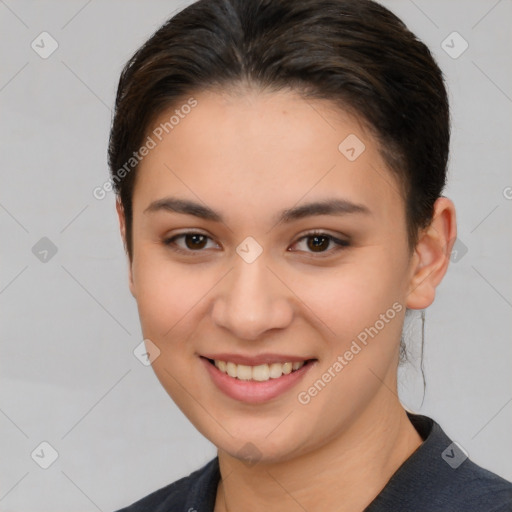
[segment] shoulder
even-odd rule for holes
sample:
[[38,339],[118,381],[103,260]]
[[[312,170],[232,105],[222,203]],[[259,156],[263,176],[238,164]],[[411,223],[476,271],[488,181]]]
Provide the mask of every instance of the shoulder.
[[445,486],[443,499],[448,503],[453,503],[453,505],[463,507],[466,512],[478,511],[479,512],[512,512],[512,483],[492,472],[479,466],[468,458],[457,469],[452,469],[451,478],[448,478]]
[[460,509],[466,512],[478,511],[499,512],[512,511],[512,483],[492,472],[480,466],[470,459],[457,443],[452,441],[436,421],[432,420],[432,428],[430,436],[429,453],[425,455],[425,471],[437,490],[432,494],[434,503],[438,502],[440,506],[449,506],[456,510]]
[[205,510],[203,511],[212,510],[215,499],[217,486],[220,476],[218,464],[218,458],[216,457],[204,466],[188,475],[162,488],[157,490],[127,507],[119,510],[116,512],[177,512],[182,510],[186,512],[190,509]]
[[395,473],[381,492],[365,511],[370,512],[399,512],[413,510],[428,512],[462,511],[467,512],[512,512],[512,483],[473,462],[459,446],[451,440],[435,421],[427,416],[408,414],[409,418],[424,440],[423,444],[409,457]]

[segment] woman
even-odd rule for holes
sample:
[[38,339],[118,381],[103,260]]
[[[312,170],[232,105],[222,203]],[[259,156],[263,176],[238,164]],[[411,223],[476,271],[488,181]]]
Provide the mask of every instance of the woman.
[[446,272],[456,232],[454,203],[441,195],[445,183],[449,141],[449,109],[442,74],[428,50],[390,11],[369,0],[202,0],[184,9],[157,31],[130,60],[120,78],[110,142],[109,159],[123,240],[129,257],[129,283],[138,306],[149,361],[166,391],[198,430],[218,447],[218,456],[196,472],[140,500],[123,511],[355,511],[503,511],[512,509],[512,484],[471,462],[432,419],[406,411],[397,397],[397,368],[400,358],[403,321],[407,309],[424,309],[434,301],[435,291]]

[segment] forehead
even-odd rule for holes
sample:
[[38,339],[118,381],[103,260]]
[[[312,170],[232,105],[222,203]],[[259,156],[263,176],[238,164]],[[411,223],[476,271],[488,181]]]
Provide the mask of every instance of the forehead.
[[248,91],[234,94],[207,91],[192,95],[196,106],[188,109],[186,99],[161,114],[148,132],[156,144],[139,165],[133,204],[140,203],[141,208],[167,194],[204,200],[217,206],[216,210],[240,210],[253,217],[272,216],[275,210],[303,201],[335,196],[349,199],[353,202],[370,205],[376,214],[403,215],[403,202],[395,176],[390,172],[380,154],[378,144],[357,118],[341,110],[330,101],[305,99],[293,92],[271,92]]

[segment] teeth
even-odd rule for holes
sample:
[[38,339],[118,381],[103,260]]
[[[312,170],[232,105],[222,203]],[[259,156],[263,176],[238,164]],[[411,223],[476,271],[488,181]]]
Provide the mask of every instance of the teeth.
[[[253,366],[251,371],[252,375],[252,379],[258,381],[265,381],[269,380],[270,376],[270,369],[268,364],[262,364],[264,365],[259,365],[254,367]],[[247,367],[250,368],[252,367]]]
[[277,378],[281,377],[283,373],[282,368],[282,364],[278,363],[274,363],[270,365],[269,372],[270,378]]
[[237,365],[233,363],[229,362],[227,362],[227,374],[231,377],[237,378]]
[[215,360],[214,364],[221,372],[226,373],[231,377],[243,380],[267,381],[272,378],[274,379],[279,378],[283,375],[287,375],[296,370],[300,369],[305,363],[305,361],[297,362],[274,363],[270,364],[264,364],[256,366],[240,365],[230,362]]
[[286,362],[288,363],[284,363],[282,368],[283,374],[288,374],[292,372],[292,363],[290,362]]
[[236,365],[237,377],[238,379],[243,380],[251,380],[252,378],[252,368],[251,366],[241,365]]

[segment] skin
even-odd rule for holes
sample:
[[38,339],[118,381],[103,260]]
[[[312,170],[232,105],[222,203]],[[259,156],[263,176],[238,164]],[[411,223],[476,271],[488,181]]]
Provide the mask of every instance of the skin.
[[[418,242],[412,253],[408,246],[404,203],[396,177],[387,169],[374,139],[358,120],[323,100],[307,101],[291,91],[264,93],[249,89],[235,93],[202,92],[194,95],[199,104],[140,163],[133,199],[133,256],[129,266],[130,289],[137,302],[143,334],[159,348],[160,355],[152,365],[164,388],[196,428],[217,447],[222,478],[218,488],[215,511],[360,511],[371,502],[402,463],[420,446],[422,440],[410,422],[397,396],[397,370],[400,338],[406,308],[428,308],[446,271],[456,231],[455,208],[448,198],[437,199],[432,224],[420,232]],[[298,386],[263,404],[247,404],[226,396],[214,385],[198,355],[214,352],[254,355],[264,352],[292,354],[318,360]],[[298,402],[297,393],[306,390],[347,350],[356,336],[374,323],[396,302],[404,307],[306,406]],[[309,202],[335,197],[366,206],[370,212],[311,216],[287,223],[274,222],[279,211]],[[224,223],[163,210],[147,212],[149,204],[169,196],[190,199],[220,212]],[[366,149],[355,161],[349,161],[337,146],[351,133],[364,142]],[[325,239],[318,251],[303,236],[314,229],[350,242],[339,250]],[[250,265],[236,253],[237,246],[250,235],[264,250]],[[177,253],[164,241],[183,232],[198,232],[209,237],[198,249],[183,237],[173,243],[189,253]],[[237,452],[249,442],[259,450],[257,464],[248,464]],[[125,236],[124,213],[117,203],[121,232]],[[154,125],[168,119],[173,110],[163,113]]]

